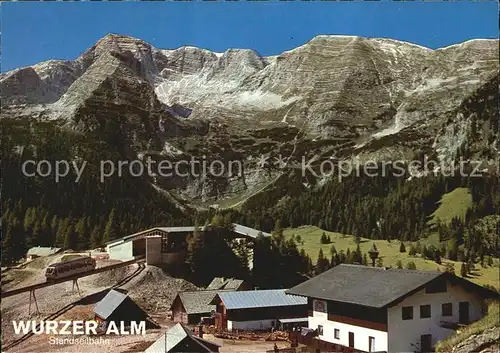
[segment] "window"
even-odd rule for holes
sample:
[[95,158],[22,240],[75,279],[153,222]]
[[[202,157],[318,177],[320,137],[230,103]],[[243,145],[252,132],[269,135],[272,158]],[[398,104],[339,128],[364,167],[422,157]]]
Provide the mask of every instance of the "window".
[[349,347],[354,348],[355,346],[355,341],[354,337],[355,337],[353,332],[349,332],[348,335],[348,337]]
[[452,303],[445,303],[443,304],[442,305],[442,316],[452,316],[453,309],[452,307]]
[[317,330],[319,335],[323,335],[323,327],[322,325],[318,325]]
[[409,320],[413,319],[413,307],[411,306],[407,307],[403,307],[402,310],[402,319],[405,320]]
[[431,306],[429,305],[421,305],[420,308],[420,318],[430,318],[431,316]]
[[334,338],[336,339],[340,339],[340,333],[339,329],[334,329]]
[[370,336],[369,337],[369,352],[375,352],[375,338]]

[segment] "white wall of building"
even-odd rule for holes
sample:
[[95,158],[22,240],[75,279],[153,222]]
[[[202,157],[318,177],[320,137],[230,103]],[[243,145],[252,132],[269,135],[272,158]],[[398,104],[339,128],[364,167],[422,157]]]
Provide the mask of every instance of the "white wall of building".
[[[319,324],[323,326],[323,335],[317,336],[320,340],[349,347],[349,332],[354,333],[354,348],[369,352],[369,337],[375,337],[375,351],[387,351],[388,337],[387,332],[371,329],[328,320],[328,316],[326,312],[313,311],[313,316],[308,318],[308,324],[310,329],[317,329]],[[336,339],[334,335],[335,329],[339,329],[339,339]],[[327,303],[324,301],[324,306],[327,312]],[[315,307],[314,302],[312,307]]]
[[242,330],[266,330],[271,328],[273,323],[276,325],[276,320],[267,320],[245,321],[232,321],[228,320],[227,322],[227,326],[229,331],[237,329]]
[[108,246],[108,250],[109,256],[110,259],[123,260],[123,261],[130,260],[134,259],[133,254],[133,243],[132,241],[128,241],[117,245],[112,246]]
[[[424,289],[405,299],[388,310],[389,352],[413,352],[420,348],[420,341],[421,335],[428,334],[432,334],[432,344],[434,345],[440,340],[445,339],[455,331],[439,326],[441,321],[452,322],[458,323],[459,315],[459,302],[469,302],[469,315],[471,322],[483,317],[481,301],[478,296],[466,291],[460,286],[453,286],[448,282],[447,292],[427,294]],[[409,320],[402,320],[402,307],[413,306],[413,319]],[[431,305],[431,318],[420,318],[420,305],[427,305]],[[443,317],[441,305],[444,303],[452,303],[453,307],[453,315]]]

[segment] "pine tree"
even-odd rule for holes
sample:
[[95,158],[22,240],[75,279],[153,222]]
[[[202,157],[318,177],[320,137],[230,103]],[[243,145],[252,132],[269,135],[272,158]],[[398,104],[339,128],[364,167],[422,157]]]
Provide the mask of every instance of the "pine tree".
[[92,248],[97,248],[104,244],[102,242],[102,232],[100,227],[98,226],[100,225],[96,225],[93,229],[90,236],[92,238],[90,239]]
[[64,219],[60,219],[59,221],[59,225],[57,226],[56,243],[57,246],[62,247],[64,246],[66,235],[66,231],[68,227],[70,222],[70,218],[66,218]]
[[36,217],[36,213],[35,208],[28,208],[26,211],[24,221],[24,228],[26,236],[26,244],[28,248],[34,247],[36,244],[36,239],[35,239],[33,234],[33,230],[35,223]]
[[466,276],[467,278],[467,268],[465,263],[463,261],[461,267],[460,272],[461,276],[465,278]]
[[78,221],[75,227],[75,231],[77,235],[77,241],[78,245],[77,248],[80,249],[84,249],[88,248],[89,242],[89,237],[86,218],[82,217]]
[[416,250],[414,246],[412,245],[410,245],[410,248],[408,254],[410,256],[415,256],[416,254]]
[[50,214],[46,213],[42,220],[41,225],[40,223],[41,231],[41,244],[45,246],[53,246],[54,244],[55,237],[53,235],[50,224],[49,219],[49,215]]
[[281,220],[279,219],[277,219],[275,223],[274,229],[272,233],[276,235],[281,235],[283,232],[283,230],[281,226]]
[[53,237],[53,241],[55,241],[55,239],[57,232],[59,223],[59,219],[54,215],[52,218],[50,225],[51,230]]
[[368,258],[366,253],[364,253],[363,256],[363,260],[362,264],[365,266],[368,266],[369,262],[368,264]]
[[32,232],[32,241],[33,241],[32,245],[34,246],[38,246],[45,245],[43,241],[43,233],[42,229],[41,222],[40,220],[35,220],[33,225]]
[[15,242],[11,224],[6,224],[8,225],[4,225],[4,231],[2,238],[2,246],[1,250],[2,258],[2,264],[9,265],[13,263],[16,257],[15,250]]
[[328,267],[332,268],[336,266],[337,265],[335,261],[335,255],[331,255],[330,264],[330,266]]
[[337,251],[334,245],[332,245],[330,249],[330,255],[332,255],[332,256],[336,254],[337,252]]
[[397,260],[396,265],[397,268],[399,269],[403,269],[403,265],[401,260]]
[[470,259],[467,263],[467,273],[470,274],[471,274],[474,269],[475,269],[474,262],[471,260]]
[[355,253],[354,254],[354,260],[353,262],[360,264],[362,263],[362,255],[360,247],[360,245],[358,242]]
[[327,270],[329,266],[329,262],[324,256],[324,254],[321,248],[320,249],[318,255],[318,257],[315,269],[315,274],[317,275]]
[[401,241],[400,246],[399,252],[401,253],[405,253],[406,251],[406,250],[405,246],[403,242],[402,243]]
[[421,256],[425,259],[429,258],[429,256],[427,255],[429,255],[427,247],[425,245],[422,247]]
[[102,241],[104,243],[106,243],[119,237],[119,232],[118,225],[115,208],[113,208],[109,215],[105,228]]
[[65,235],[64,248],[67,249],[75,249],[77,244],[77,235],[75,231],[74,226],[71,222],[66,229]]
[[493,260],[492,256],[488,256],[487,261],[487,265],[491,267],[493,266]]
[[450,273],[455,274],[455,268],[453,264],[454,263],[450,263],[448,262],[444,264],[445,270],[445,272],[449,272]]

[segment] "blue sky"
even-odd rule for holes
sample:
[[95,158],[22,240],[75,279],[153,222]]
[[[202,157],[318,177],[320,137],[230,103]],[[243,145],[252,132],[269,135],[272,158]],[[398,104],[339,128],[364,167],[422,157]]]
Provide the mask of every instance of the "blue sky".
[[74,59],[109,32],[124,34],[140,38],[160,48],[176,48],[183,45],[192,45],[220,52],[232,47],[254,49],[263,55],[272,55],[299,46],[319,34],[343,34],[373,37],[388,37],[408,41],[433,48],[449,45],[473,38],[498,38],[498,5],[496,1],[398,2],[384,0],[380,2],[196,2],[56,2],[21,2],[1,4],[2,46],[2,71],[33,64],[50,59]]

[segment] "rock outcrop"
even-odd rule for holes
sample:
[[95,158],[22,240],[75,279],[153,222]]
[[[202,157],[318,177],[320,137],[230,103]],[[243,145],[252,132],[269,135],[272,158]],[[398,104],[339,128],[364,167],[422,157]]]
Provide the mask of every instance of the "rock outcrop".
[[487,330],[480,334],[475,334],[466,339],[454,347],[453,348],[450,353],[496,353],[500,352],[500,330],[496,327]]

